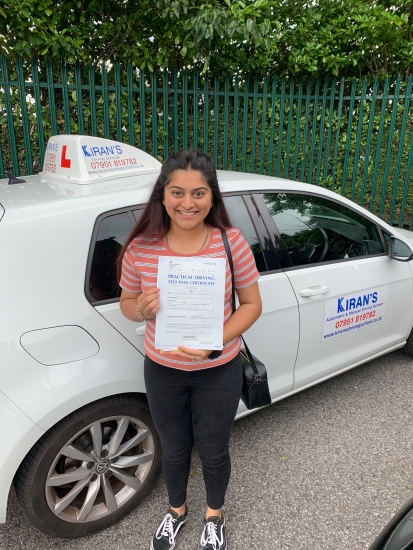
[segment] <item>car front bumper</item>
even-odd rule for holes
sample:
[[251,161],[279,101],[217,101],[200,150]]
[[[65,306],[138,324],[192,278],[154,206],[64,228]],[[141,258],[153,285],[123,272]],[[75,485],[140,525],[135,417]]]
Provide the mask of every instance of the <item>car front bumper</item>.
[[33,422],[0,391],[0,469],[0,523],[6,522],[6,514],[9,491],[14,476],[20,464],[26,455],[39,438],[44,434],[43,430]]

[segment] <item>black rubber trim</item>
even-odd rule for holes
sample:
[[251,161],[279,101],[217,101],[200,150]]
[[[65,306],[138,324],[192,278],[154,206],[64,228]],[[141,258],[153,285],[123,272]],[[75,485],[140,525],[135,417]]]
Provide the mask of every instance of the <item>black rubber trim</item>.
[[243,195],[243,199],[259,240],[267,268],[267,271],[262,274],[268,274],[268,272],[282,271],[275,251],[274,245],[261,214],[261,210],[259,209],[254,197],[249,193]]
[[128,207],[120,208],[113,210],[107,211],[99,215],[96,219],[92,233],[88,254],[86,268],[84,286],[84,293],[87,301],[93,306],[109,304],[118,302],[119,298],[110,299],[108,300],[96,301],[89,292],[89,283],[92,261],[96,242],[96,238],[99,230],[100,224],[104,218],[119,214],[126,213],[133,227],[136,223],[136,221],[132,211],[137,209],[144,208],[145,205],[134,205]]
[[[280,234],[279,230],[270,214],[269,210],[260,193],[253,192],[251,195],[258,210],[259,210],[262,221],[266,228],[268,236],[273,247],[281,270],[284,270],[292,266],[291,261]],[[272,192],[276,193],[276,191],[270,191]]]

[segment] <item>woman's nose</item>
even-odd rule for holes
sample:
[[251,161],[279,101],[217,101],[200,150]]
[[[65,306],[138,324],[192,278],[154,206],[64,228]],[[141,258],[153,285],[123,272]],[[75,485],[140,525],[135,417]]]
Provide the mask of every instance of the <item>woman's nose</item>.
[[194,204],[193,197],[189,194],[185,194],[182,201],[182,206],[187,209],[190,209],[193,205]]

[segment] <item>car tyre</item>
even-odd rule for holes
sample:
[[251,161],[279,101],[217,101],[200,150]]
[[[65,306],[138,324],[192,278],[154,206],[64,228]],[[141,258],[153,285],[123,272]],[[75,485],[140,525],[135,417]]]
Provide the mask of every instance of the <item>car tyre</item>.
[[71,414],[50,429],[35,445],[21,464],[15,477],[15,485],[17,496],[29,520],[40,530],[50,536],[69,539],[81,537],[98,532],[118,522],[133,510],[147,495],[155,484],[161,469],[161,451],[160,442],[144,397],[136,393],[105,398],[87,405]]
[[413,357],[413,330],[412,330],[409,335],[406,341],[406,344],[403,346],[402,351],[406,354]]

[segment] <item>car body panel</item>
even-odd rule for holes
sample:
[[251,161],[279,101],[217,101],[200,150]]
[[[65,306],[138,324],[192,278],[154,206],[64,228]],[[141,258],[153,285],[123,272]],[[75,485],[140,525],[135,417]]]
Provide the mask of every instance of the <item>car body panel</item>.
[[48,366],[53,366],[83,360],[95,356],[99,351],[99,345],[85,330],[80,327],[71,325],[66,325],[59,327],[50,327],[27,332],[20,337],[20,343],[27,353],[37,361],[42,364]]
[[[411,297],[413,290],[413,281],[408,263],[393,261],[385,255],[341,262],[314,266],[287,272],[299,303],[300,313],[300,346],[295,369],[295,389],[306,385],[321,376],[329,375],[358,361],[369,354],[387,349],[399,343],[410,307],[410,300],[406,300],[406,296]],[[336,299],[349,294],[360,295],[372,293],[380,286],[387,287],[387,299],[382,321],[327,339],[322,339],[322,334],[326,300]],[[328,292],[320,296],[312,297],[303,297],[299,295],[302,289],[317,285],[328,286]]]
[[[0,461],[0,522],[4,521],[8,490],[15,471],[31,447],[44,432],[70,413],[95,400],[112,395],[145,391],[143,376],[143,336],[135,333],[145,325],[132,323],[121,315],[118,302],[91,304],[85,294],[85,276],[96,219],[104,213],[146,204],[157,172],[138,176],[115,177],[109,181],[84,185],[37,176],[25,176],[26,182],[8,186],[8,180],[0,180],[0,245],[3,267],[0,273],[0,288],[8,290],[2,293],[2,313],[0,352],[0,413],[11,414],[21,428],[10,436],[10,443]],[[259,283],[263,301],[263,315],[244,335],[253,352],[266,364],[272,398],[278,400],[389,351],[401,347],[410,332],[413,322],[412,264],[393,261],[383,255],[356,261],[346,261],[300,269],[263,273]],[[298,294],[302,287],[327,283],[332,296],[336,297],[356,288],[365,289],[380,284],[389,286],[389,304],[384,322],[378,323],[373,345],[365,342],[371,333],[370,327],[358,330],[352,346],[347,336],[340,336],[328,342],[319,342],[325,297],[309,301]],[[60,364],[59,350],[55,352],[53,364],[45,365],[38,362],[22,348],[21,338],[25,333],[68,325],[79,327],[88,333],[100,346],[97,355]],[[314,193],[337,200],[375,222],[385,231],[413,245],[413,233],[391,227],[354,203],[323,188],[268,176],[217,171],[223,193],[274,191],[296,191],[302,193]],[[237,412],[239,417],[251,413],[242,404]],[[335,276],[341,269],[344,274],[341,281]],[[310,349],[315,340],[317,344],[315,352]],[[335,356],[335,366],[328,365]]]
[[[113,394],[133,391],[144,392],[144,385],[139,362],[142,357],[119,332],[115,331],[89,303],[84,294],[84,279],[91,236],[95,219],[101,212],[101,207],[92,206],[78,211],[74,218],[72,211],[57,209],[48,204],[30,208],[29,220],[21,218],[23,209],[5,215],[0,227],[0,245],[4,264],[12,267],[0,270],[0,287],[4,289],[16,288],[18,292],[2,293],[2,312],[8,312],[6,323],[2,323],[2,337],[0,343],[0,368],[1,390],[28,416],[46,430],[68,414],[90,402]],[[52,326],[75,325],[85,330],[100,346],[99,353],[92,358],[59,365],[45,366],[34,360],[21,346],[20,337],[27,332],[51,327]],[[30,306],[16,311],[16,299],[23,300]],[[48,261],[48,250],[54,250],[53,264]],[[47,215],[43,210],[52,208]],[[32,230],[27,231],[27,222]]]

